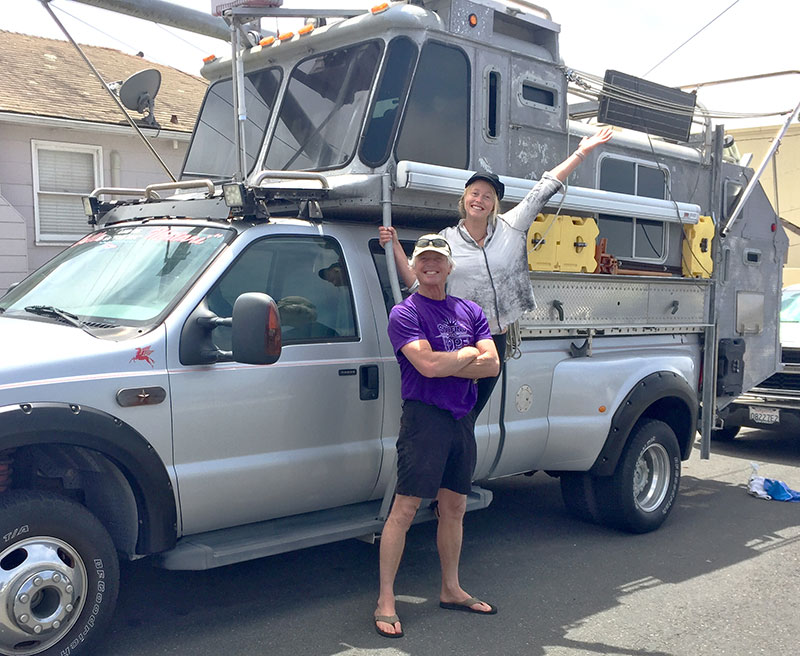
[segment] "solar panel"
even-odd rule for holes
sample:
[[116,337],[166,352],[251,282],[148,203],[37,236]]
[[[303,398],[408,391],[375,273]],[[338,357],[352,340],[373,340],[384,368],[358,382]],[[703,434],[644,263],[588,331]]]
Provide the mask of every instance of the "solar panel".
[[615,70],[606,70],[598,115],[599,122],[635,130],[681,142],[688,141],[696,99],[696,95],[651,82]]

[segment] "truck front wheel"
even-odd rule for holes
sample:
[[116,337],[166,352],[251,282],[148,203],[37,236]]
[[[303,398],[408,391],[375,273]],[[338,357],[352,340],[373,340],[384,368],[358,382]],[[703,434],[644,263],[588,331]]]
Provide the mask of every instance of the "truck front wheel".
[[82,505],[60,496],[33,491],[10,491],[0,495],[0,630],[0,655],[24,656],[67,654],[71,656],[83,654],[109,621],[115,607],[119,578],[119,565],[113,542],[100,522]]
[[602,517],[605,523],[633,533],[643,533],[655,530],[664,522],[673,507],[680,483],[681,459],[677,438],[670,426],[660,420],[644,420],[635,427],[612,476],[595,479]]

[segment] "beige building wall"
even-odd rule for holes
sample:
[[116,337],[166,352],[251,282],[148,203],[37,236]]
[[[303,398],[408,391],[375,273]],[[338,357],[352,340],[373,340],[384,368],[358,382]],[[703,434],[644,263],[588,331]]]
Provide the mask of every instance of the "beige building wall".
[[[794,123],[789,129],[781,141],[775,160],[769,163],[761,179],[761,184],[776,211],[783,220],[793,225],[797,230],[788,229],[789,246],[786,264],[784,268],[784,286],[791,284],[800,283],[800,124]],[[753,159],[750,165],[753,169],[757,169],[781,129],[780,125],[727,130],[734,137],[740,154],[753,153]],[[777,193],[776,190],[776,171],[777,173]]]

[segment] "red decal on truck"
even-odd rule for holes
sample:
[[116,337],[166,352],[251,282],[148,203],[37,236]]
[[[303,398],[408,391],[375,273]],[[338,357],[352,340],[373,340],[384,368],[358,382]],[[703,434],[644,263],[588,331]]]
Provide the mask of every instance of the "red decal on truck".
[[150,346],[144,347],[137,347],[136,352],[129,362],[140,361],[144,361],[150,364],[151,367],[154,367],[154,360],[150,357],[154,352]]

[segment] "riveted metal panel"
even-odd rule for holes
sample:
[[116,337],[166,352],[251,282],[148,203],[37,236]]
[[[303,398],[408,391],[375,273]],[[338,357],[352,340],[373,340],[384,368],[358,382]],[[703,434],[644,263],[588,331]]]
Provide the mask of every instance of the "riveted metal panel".
[[553,328],[557,329],[586,328],[604,329],[678,327],[683,328],[708,324],[710,284],[694,280],[660,279],[639,277],[627,278],[581,274],[565,275],[536,272],[531,276],[538,308],[525,314],[520,321],[521,329]]

